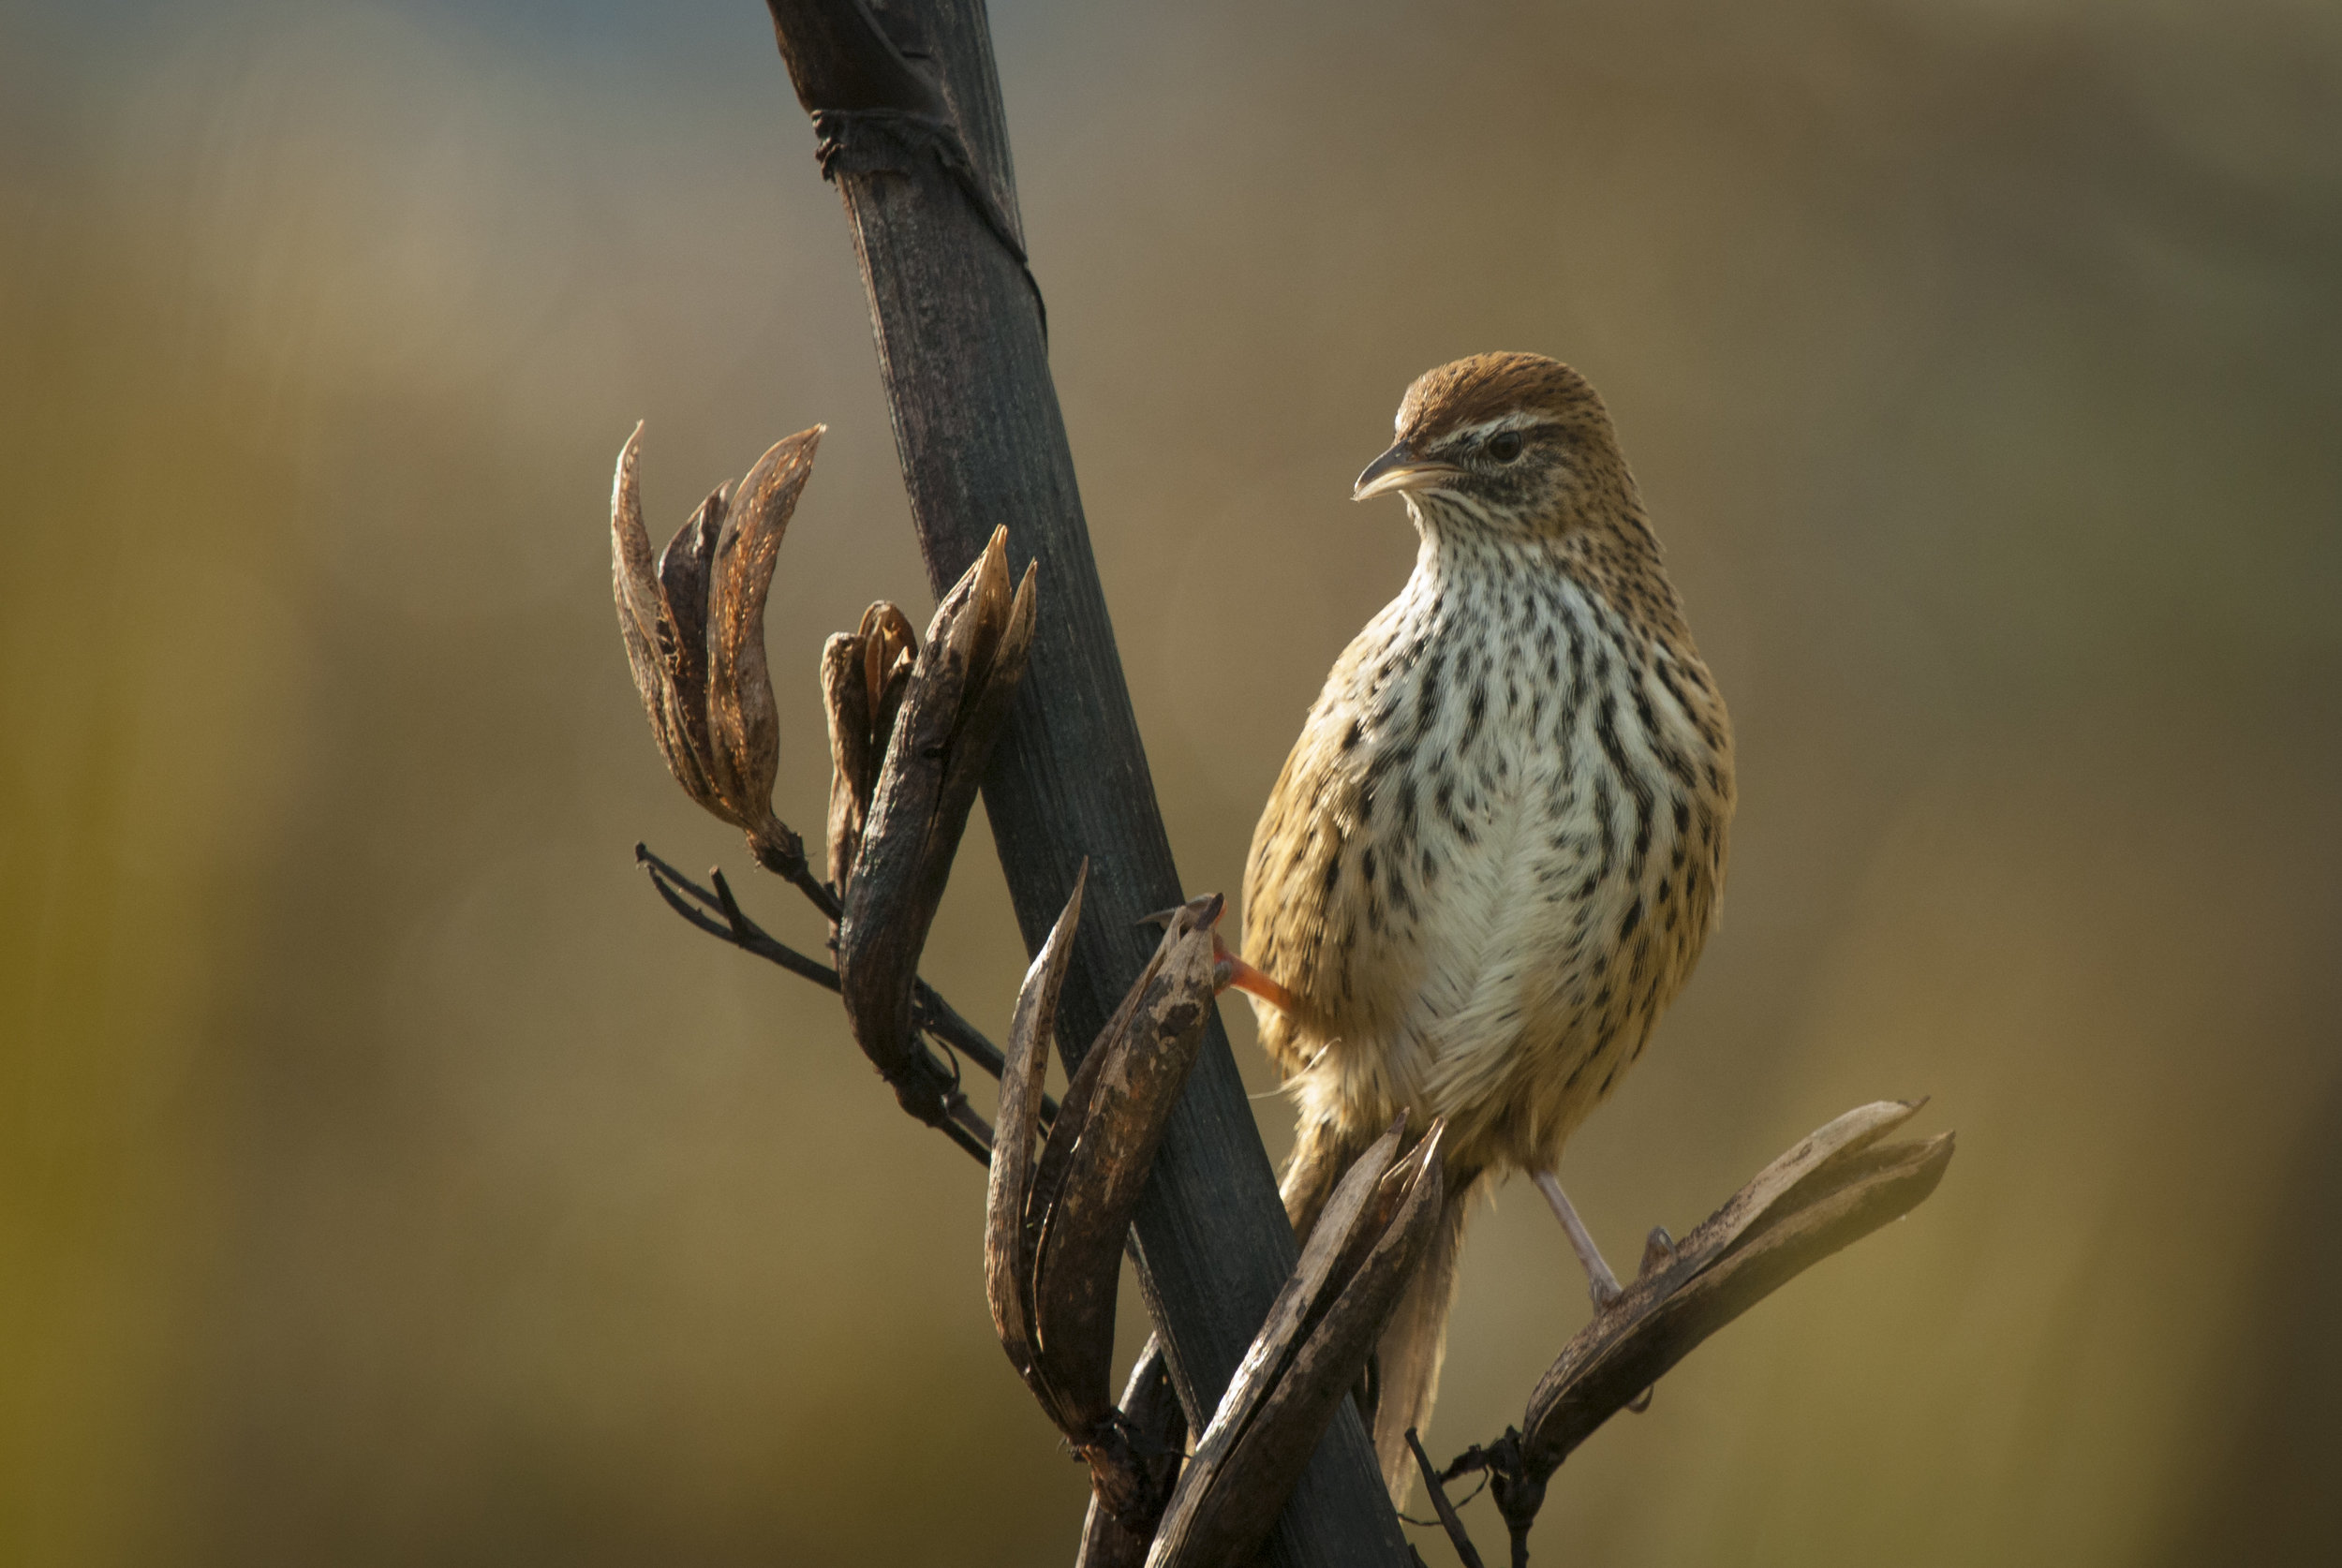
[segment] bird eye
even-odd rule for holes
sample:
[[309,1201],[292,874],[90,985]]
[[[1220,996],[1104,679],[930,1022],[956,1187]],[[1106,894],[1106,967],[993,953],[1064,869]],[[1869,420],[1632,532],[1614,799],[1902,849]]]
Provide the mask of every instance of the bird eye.
[[1488,452],[1499,462],[1508,463],[1518,458],[1523,450],[1523,438],[1519,432],[1508,430],[1497,433],[1489,438],[1486,444]]

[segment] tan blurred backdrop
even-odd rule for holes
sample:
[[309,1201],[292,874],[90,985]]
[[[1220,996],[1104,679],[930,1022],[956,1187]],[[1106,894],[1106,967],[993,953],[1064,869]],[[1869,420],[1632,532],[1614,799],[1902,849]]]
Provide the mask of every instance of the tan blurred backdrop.
[[[1345,499],[1413,374],[1464,351],[1530,348],[1573,360],[1607,392],[1741,732],[1744,791],[1724,926],[1647,1063],[1567,1156],[1570,1185],[1615,1257],[1655,1221],[1682,1230],[1789,1140],[1860,1100],[1927,1093],[1962,1150],[1938,1197],[1716,1339],[1560,1474],[1540,1561],[2166,1565],[2342,1560],[2342,10],[2328,2],[1673,1],[1649,6],[1001,7],[995,20],[1025,211],[1086,500],[1164,804],[1191,890],[1235,887],[1253,815],[1330,658],[1404,577],[1413,543],[1398,506]],[[849,242],[756,5],[103,3],[0,10],[0,1561],[45,1565],[1040,1563],[1068,1561],[1083,1485],[992,1342],[978,1280],[979,1173],[894,1109],[823,997],[684,929],[643,885],[630,845],[731,866],[784,935],[820,934],[665,777],[634,703],[608,604],[607,475],[636,418],[657,531],[784,432],[832,425],[772,596],[769,641],[786,707],[781,814],[817,828],[826,772],[810,678],[820,641],[881,594],[926,610]],[[1432,1448],[1494,1436],[1585,1306],[1543,1206],[1516,1187],[1477,1224]],[[982,828],[971,836],[926,970],[971,1016],[1000,1028],[1022,961]],[[1241,1009],[1228,1009],[1247,1076],[1269,1087]]]

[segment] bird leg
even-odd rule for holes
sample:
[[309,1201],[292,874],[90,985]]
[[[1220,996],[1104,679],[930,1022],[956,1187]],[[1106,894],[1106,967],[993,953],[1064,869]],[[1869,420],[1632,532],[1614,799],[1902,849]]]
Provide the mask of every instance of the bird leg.
[[[1280,983],[1228,948],[1217,931],[1215,919],[1213,956],[1215,991],[1233,987],[1253,996],[1286,1013],[1298,1013],[1298,1000]],[[1166,924],[1178,910],[1163,910],[1144,917],[1140,924]]]
[[1624,1292],[1560,1184],[1555,1171],[1545,1170],[1534,1173],[1533,1179],[1552,1208],[1588,1276],[1590,1294],[1596,1312],[1607,1310]]
[[1232,986],[1268,1003],[1282,1012],[1292,1013],[1297,1010],[1297,1002],[1289,991],[1277,981],[1225,947],[1215,931],[1214,938],[1214,979],[1217,989],[1224,989]]

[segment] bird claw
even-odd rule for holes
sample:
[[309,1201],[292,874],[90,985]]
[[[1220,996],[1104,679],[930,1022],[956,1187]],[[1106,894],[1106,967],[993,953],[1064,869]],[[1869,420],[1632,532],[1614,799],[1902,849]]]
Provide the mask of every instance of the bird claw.
[[[1648,1279],[1667,1267],[1676,1257],[1676,1249],[1672,1238],[1664,1227],[1654,1226],[1647,1236],[1638,1273],[1638,1281]],[[1644,1389],[1623,1407],[1628,1413],[1638,1414],[1649,1411],[1656,1385]]]
[[1217,893],[1199,895],[1181,904],[1143,915],[1134,924],[1143,925],[1149,925],[1167,927],[1183,912],[1193,912],[1198,925],[1214,927],[1224,910],[1224,895]]

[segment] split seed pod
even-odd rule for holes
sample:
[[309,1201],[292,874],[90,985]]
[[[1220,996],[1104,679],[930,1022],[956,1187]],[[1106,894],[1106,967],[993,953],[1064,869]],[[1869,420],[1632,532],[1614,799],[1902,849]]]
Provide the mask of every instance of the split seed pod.
[[860,843],[882,764],[918,650],[918,638],[910,621],[897,605],[882,599],[867,608],[856,631],[833,635],[823,648],[821,675],[833,763],[827,837],[829,880],[841,892],[846,887]]
[[778,768],[778,718],[763,648],[763,614],[781,540],[809,473],[823,425],[787,437],[767,451],[736,487],[720,487],[704,500],[654,561],[642,518],[638,484],[639,424],[621,451],[614,483],[612,523],[615,599],[631,670],[661,754],[676,780],[701,807],[744,831],[760,851],[794,851],[796,836],[772,814],[771,797]]
[[1036,1152],[1041,1086],[1082,883],[1027,976],[1013,1022],[987,1201],[986,1293],[1004,1349],[1053,1421],[1091,1468],[1094,1489],[1104,1505],[1134,1529],[1150,1522],[1163,1502],[1120,1417],[1112,1405],[1109,1384],[1117,1287],[1123,1242],[1167,1122],[1197,1055],[1214,996],[1212,927],[1223,903],[1215,895],[1176,910],[1158,950],[1076,1068],[1048,1134]]
[[1147,1561],[1150,1568],[1232,1568],[1253,1561],[1344,1396],[1353,1390],[1437,1226],[1444,1200],[1443,1123],[1436,1120],[1414,1148],[1402,1154],[1404,1116],[1353,1164],[1327,1202],[1290,1280],[1280,1294],[1177,1484]]
[[[857,1043],[893,1084],[911,1113],[934,1122],[944,1113],[904,1067],[912,1052],[911,1015],[916,967],[983,773],[1029,656],[1037,614],[1033,568],[1011,594],[1003,528],[940,604],[906,678],[845,885],[837,942],[840,991]],[[892,637],[882,615],[873,631],[882,651]]]
[[[1534,1388],[1519,1431],[1526,1471],[1536,1486],[1620,1403],[1696,1346],[1706,1334],[1816,1257],[1834,1250],[1919,1203],[1933,1190],[1951,1158],[1952,1134],[1884,1145],[1881,1140],[1914,1117],[1925,1102],[1883,1101],[1857,1107],[1816,1130],[1777,1159],[1680,1242],[1649,1250],[1641,1277],[1572,1339]],[[1656,1342],[1667,1354],[1649,1354]]]

